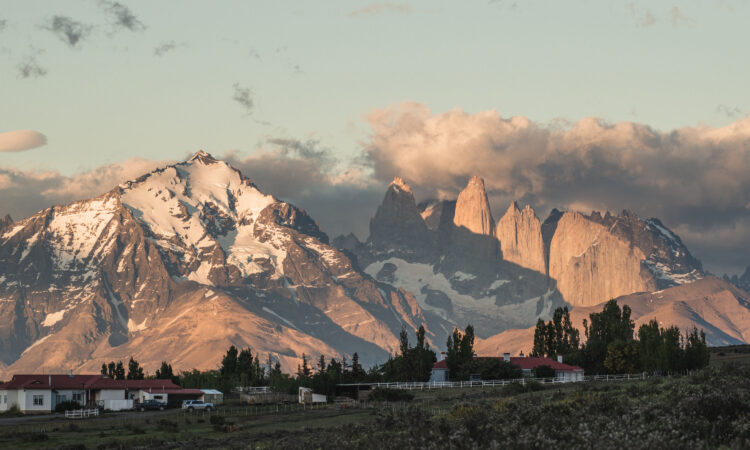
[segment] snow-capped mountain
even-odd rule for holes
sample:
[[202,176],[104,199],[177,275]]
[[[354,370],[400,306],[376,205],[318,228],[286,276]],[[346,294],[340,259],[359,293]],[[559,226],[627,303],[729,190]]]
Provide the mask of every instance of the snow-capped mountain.
[[8,372],[44,370],[94,370],[104,361],[133,355],[151,370],[167,359],[180,368],[213,368],[228,345],[251,346],[256,353],[269,353],[289,369],[295,367],[301,354],[337,356],[359,352],[364,362],[380,361],[398,348],[398,334],[403,327],[410,330],[427,323],[431,340],[443,343],[448,329],[442,320],[423,311],[410,293],[376,281],[356,269],[346,255],[328,244],[328,238],[304,211],[264,193],[237,170],[201,151],[186,161],[160,169],[123,184],[97,198],[49,208],[21,221],[0,221],[0,359]]
[[363,270],[382,282],[413,292],[423,310],[431,312],[460,327],[472,322],[479,336],[487,337],[507,329],[528,327],[560,305],[584,306],[597,304],[619,296],[639,292],[648,292],[694,281],[704,277],[700,262],[693,258],[680,239],[657,219],[643,219],[628,211],[616,215],[594,212],[590,215],[553,210],[543,224],[529,205],[522,209],[514,201],[498,221],[493,218],[483,180],[473,176],[456,200],[427,200],[418,205],[408,184],[398,176],[388,188],[383,202],[370,224],[370,237],[362,244],[352,235],[335,239],[335,245],[355,256]]

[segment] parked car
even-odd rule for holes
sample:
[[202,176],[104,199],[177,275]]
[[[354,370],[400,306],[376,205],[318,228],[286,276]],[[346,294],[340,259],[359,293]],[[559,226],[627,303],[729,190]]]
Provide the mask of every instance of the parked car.
[[199,400],[185,400],[182,404],[182,409],[190,411],[199,410],[211,411],[214,407],[214,403],[206,402]]
[[166,403],[157,400],[149,399],[150,400],[145,400],[137,404],[136,404],[135,408],[140,411],[153,410],[163,410],[167,407]]

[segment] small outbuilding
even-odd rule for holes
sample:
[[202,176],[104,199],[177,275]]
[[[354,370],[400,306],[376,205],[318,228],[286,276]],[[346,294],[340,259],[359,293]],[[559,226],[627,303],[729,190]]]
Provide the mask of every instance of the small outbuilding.
[[204,395],[204,401],[212,403],[215,405],[220,405],[224,403],[224,395],[222,392],[215,389],[200,389]]

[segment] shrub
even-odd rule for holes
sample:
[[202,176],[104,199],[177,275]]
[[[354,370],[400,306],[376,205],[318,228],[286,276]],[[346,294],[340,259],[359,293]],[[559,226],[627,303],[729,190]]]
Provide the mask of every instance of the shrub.
[[69,400],[57,404],[55,408],[55,412],[64,412],[69,410],[73,410],[82,409],[81,405],[77,402],[70,400]]
[[157,422],[159,426],[159,427],[162,431],[174,433],[178,432],[179,427],[177,423],[176,422],[165,419],[161,419]]
[[225,417],[216,415],[212,415],[214,416],[210,416],[209,420],[210,424],[215,425],[223,425],[225,422]]
[[534,368],[535,378],[555,378],[555,370],[548,365],[541,365]]
[[377,388],[371,392],[369,399],[373,401],[383,401],[394,402],[403,401],[408,402],[414,399],[414,394],[408,391],[400,389],[382,388]]

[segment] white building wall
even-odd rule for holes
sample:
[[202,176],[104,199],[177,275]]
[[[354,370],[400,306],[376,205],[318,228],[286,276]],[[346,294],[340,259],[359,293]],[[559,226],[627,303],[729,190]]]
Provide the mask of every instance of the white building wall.
[[12,404],[9,397],[9,392],[11,391],[5,390],[0,390],[0,412],[2,412],[6,411],[10,408]]
[[[53,408],[52,403],[52,394],[51,390],[21,390],[18,397],[23,399],[19,403],[19,408],[25,412],[51,412]],[[42,396],[42,405],[34,405],[34,396]]]
[[448,381],[448,370],[446,369],[433,369],[431,373],[430,382],[444,382]]
[[103,390],[96,391],[94,399],[98,402],[102,401],[113,400],[122,400],[126,399],[125,389],[101,389]]
[[166,403],[168,402],[168,394],[163,392],[150,392],[147,390],[139,390],[137,397],[140,402],[147,400],[154,400]]

